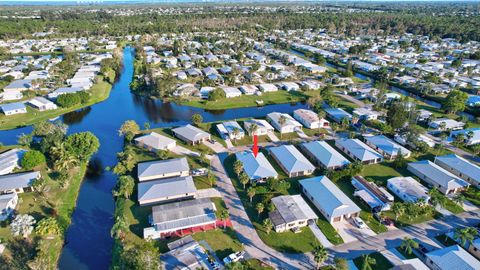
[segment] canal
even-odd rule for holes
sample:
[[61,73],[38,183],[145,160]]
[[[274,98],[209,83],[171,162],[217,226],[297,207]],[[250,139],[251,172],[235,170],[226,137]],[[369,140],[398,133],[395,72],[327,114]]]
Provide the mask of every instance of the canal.
[[[305,104],[280,104],[261,107],[232,109],[219,111],[207,111],[203,109],[169,103],[138,96],[131,93],[129,86],[133,76],[133,66],[134,52],[131,47],[125,47],[124,52],[123,63],[124,67],[107,100],[84,109],[63,116],[59,119],[69,125],[68,133],[91,131],[99,138],[101,145],[99,151],[92,159],[95,165],[100,168],[111,167],[116,163],[116,153],[122,151],[123,139],[119,137],[117,131],[123,122],[127,120],[134,120],[141,126],[148,121],[152,128],[177,126],[189,123],[192,115],[196,113],[201,114],[205,122],[240,118],[245,117],[262,117],[271,112],[291,112],[298,108],[306,108]],[[86,176],[80,190],[76,208],[73,213],[71,226],[67,229],[65,244],[59,263],[59,269],[108,269],[110,264],[113,241],[110,235],[110,229],[113,223],[114,200],[111,191],[117,178],[110,172],[102,170],[99,174],[91,174]],[[0,142],[6,145],[15,144],[19,135],[31,132],[32,127],[24,127],[19,129],[0,131]]]

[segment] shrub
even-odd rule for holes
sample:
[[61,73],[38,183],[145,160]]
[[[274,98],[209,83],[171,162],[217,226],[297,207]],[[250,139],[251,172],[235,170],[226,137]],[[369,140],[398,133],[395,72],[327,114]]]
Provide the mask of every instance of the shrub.
[[37,166],[38,166],[45,163],[46,161],[45,157],[41,152],[34,150],[25,153],[21,161],[21,164],[24,169],[30,170]]
[[65,108],[74,106],[81,103],[81,99],[80,96],[74,93],[66,93],[68,94],[63,94],[59,96],[58,95],[57,102],[60,106],[65,107]]

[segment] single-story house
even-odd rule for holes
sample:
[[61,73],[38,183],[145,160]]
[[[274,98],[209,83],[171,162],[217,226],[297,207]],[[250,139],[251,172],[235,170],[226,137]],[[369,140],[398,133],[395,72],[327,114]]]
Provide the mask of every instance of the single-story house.
[[170,251],[165,253],[161,255],[160,259],[163,264],[163,269],[168,270],[191,269],[210,269],[209,257],[207,253],[203,247],[199,243],[193,239],[191,235],[187,236],[169,243],[167,245]]
[[333,223],[359,216],[361,209],[346,195],[326,176],[315,177],[299,181],[302,193],[311,201],[330,223]]
[[58,108],[56,104],[49,100],[43,97],[36,97],[27,102],[29,103],[28,104],[40,111],[53,110],[57,109]]
[[328,128],[329,126],[329,121],[328,121],[324,119],[320,119],[316,113],[310,110],[302,109],[298,109],[293,112],[293,117],[307,128],[312,129],[324,128]]
[[239,86],[241,87],[239,88],[242,93],[246,95],[254,95],[257,91],[258,90],[256,86],[252,85],[241,85],[243,86]]
[[446,194],[456,193],[461,191],[468,187],[469,183],[459,178],[453,174],[444,169],[438,165],[428,160],[421,161],[408,163],[407,169],[421,179],[425,181],[429,184],[435,187],[440,191]]
[[339,139],[335,141],[335,146],[341,150],[353,159],[361,162],[364,164],[375,164],[383,161],[383,156],[358,139]]
[[470,129],[466,129],[455,131],[450,132],[450,137],[452,140],[456,137],[461,134],[463,134],[464,138],[464,141],[466,145],[471,145],[480,144],[480,128],[468,128]]
[[145,239],[151,238],[152,239],[164,238],[170,236],[181,236],[185,233],[188,233],[216,228],[217,218],[215,214],[216,208],[214,203],[208,198],[197,199],[177,202],[160,205],[152,207],[152,214],[150,220],[152,227],[144,228],[143,235]]
[[214,91],[215,89],[215,87],[205,86],[203,87],[201,87],[199,93],[200,93],[200,97],[203,99],[208,99],[210,94],[210,92]]
[[11,115],[27,113],[27,109],[24,103],[22,102],[15,102],[17,103],[12,103],[4,104],[0,105],[0,108],[5,115]]
[[20,80],[16,80],[10,83],[9,85],[5,86],[3,90],[6,92],[11,91],[24,91],[29,90],[32,86],[32,80],[28,79],[22,79]]
[[391,178],[387,181],[387,188],[400,198],[405,202],[410,202],[414,203],[420,200],[424,200],[427,204],[430,198],[428,194],[428,189],[419,182],[411,177],[401,177],[397,177]]
[[245,151],[243,152],[238,152],[235,154],[237,159],[243,164],[243,171],[247,174],[251,181],[257,181],[255,182],[263,181],[269,178],[277,178],[278,174],[270,163],[266,158],[263,153],[259,152],[255,158],[253,153],[249,151]]
[[4,175],[13,172],[14,169],[19,168],[20,168],[20,161],[23,156],[25,152],[25,150],[21,149],[12,149],[4,152],[0,154],[0,175]]
[[324,109],[327,114],[328,117],[338,123],[341,123],[344,118],[347,118],[350,122],[352,118],[352,115],[344,110],[340,108],[327,108],[325,109]]
[[302,227],[308,226],[308,222],[316,222],[318,217],[302,197],[301,195],[284,195],[272,198],[271,201],[275,206],[275,210],[269,213],[269,218],[273,225],[274,230],[277,232],[283,232],[289,230],[295,231]]
[[35,180],[40,179],[41,175],[39,171],[34,171],[30,172],[27,172],[11,174],[3,175],[0,176],[0,194],[12,193],[13,192],[19,193],[28,192],[33,190],[33,184]]
[[[302,128],[302,124],[301,124],[294,119],[288,114],[276,112],[272,112],[272,113],[267,114],[267,118],[272,125],[276,129],[281,133],[291,133],[301,129]],[[283,120],[280,119],[284,119],[286,121],[283,123],[279,123]]]
[[18,197],[17,193],[13,192],[13,193],[4,194],[0,195],[0,221],[4,221],[5,220],[12,214],[16,207],[18,203]]
[[443,156],[437,156],[433,162],[448,171],[477,187],[480,187],[480,167],[477,165],[455,154],[451,154]]
[[314,141],[310,142],[302,143],[301,148],[308,158],[309,157],[317,165],[327,169],[335,169],[342,168],[351,163],[348,160],[326,142],[324,141]]
[[296,83],[292,82],[281,82],[283,83],[279,83],[279,85],[283,90],[290,91],[298,91],[300,90],[300,86]]
[[7,91],[9,92],[4,92],[0,93],[0,101],[8,101],[17,100],[23,98],[23,95],[21,91]]
[[362,108],[355,108],[353,111],[353,115],[355,116],[361,121],[377,120],[380,115],[380,113],[369,108],[364,107]]
[[461,247],[458,245],[454,245],[447,247],[443,248],[432,251],[426,254],[426,263],[428,267],[434,270],[450,270],[454,269],[461,270],[476,270],[480,269],[480,262],[474,257]]
[[256,135],[259,136],[266,135],[274,132],[274,128],[265,120],[261,119],[251,119],[249,120],[245,120],[243,124],[245,129],[249,135],[250,136]]
[[374,136],[365,136],[365,143],[381,154],[387,159],[391,160],[396,158],[400,153],[403,157],[407,158],[411,155],[411,151],[400,145],[383,135],[378,135]]
[[172,139],[165,136],[159,134],[155,132],[151,132],[151,133],[138,137],[134,139],[135,144],[139,146],[139,147],[143,147],[149,150],[159,151],[160,150],[171,150],[176,147],[176,141]]
[[234,87],[222,87],[223,91],[225,92],[226,98],[229,98],[238,97],[242,95],[242,93],[238,88]]
[[138,183],[138,201],[141,206],[146,205],[156,204],[174,201],[184,200],[191,199],[195,198],[197,189],[194,184],[192,176],[182,176],[178,177],[142,182]]
[[222,138],[227,139],[234,140],[241,139],[245,136],[245,132],[244,131],[239,124],[235,121],[227,121],[216,125],[218,131]]
[[47,95],[49,99],[55,99],[60,95],[70,93],[75,93],[85,90],[81,87],[61,87],[63,88],[59,88],[52,92]]
[[354,195],[359,197],[363,201],[375,212],[391,210],[390,209],[394,201],[394,197],[386,190],[382,187],[378,187],[375,183],[367,181],[366,179],[361,176],[353,176],[351,182],[351,184],[355,187],[356,191],[355,190]]
[[172,129],[174,136],[189,144],[200,144],[211,138],[210,134],[196,127],[189,124],[185,126]]
[[290,177],[296,177],[300,176],[309,175],[313,173],[315,169],[315,166],[309,162],[307,158],[301,154],[295,146],[291,145],[281,145],[281,146],[269,148],[269,151],[272,156],[280,166],[285,173]]
[[138,169],[137,174],[139,182],[173,177],[188,176],[190,171],[190,167],[186,158],[182,157],[183,158],[178,158],[163,160],[159,160],[144,162],[138,164]]
[[458,130],[463,129],[463,128],[465,125],[465,123],[457,121],[452,119],[446,118],[441,118],[430,122],[429,125],[432,128],[440,131],[447,130]]
[[258,86],[259,90],[263,92],[273,92],[278,91],[278,88],[273,84],[267,83],[263,83]]

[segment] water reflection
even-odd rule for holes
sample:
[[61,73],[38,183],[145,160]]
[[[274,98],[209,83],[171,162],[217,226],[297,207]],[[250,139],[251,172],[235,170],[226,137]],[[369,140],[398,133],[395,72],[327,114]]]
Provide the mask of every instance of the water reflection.
[[99,180],[102,175],[104,171],[104,168],[102,160],[98,157],[94,157],[89,161],[86,173],[86,177],[89,179],[94,180]]
[[83,118],[88,115],[91,111],[92,110],[90,106],[79,110],[68,113],[64,115],[63,116],[63,122],[69,126],[75,124],[82,122]]

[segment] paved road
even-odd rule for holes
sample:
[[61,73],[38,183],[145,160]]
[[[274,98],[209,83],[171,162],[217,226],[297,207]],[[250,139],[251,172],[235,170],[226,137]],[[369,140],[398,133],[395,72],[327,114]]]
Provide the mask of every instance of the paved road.
[[277,251],[263,243],[250,220],[236,191],[230,179],[227,175],[219,157],[216,155],[211,159],[211,164],[213,172],[218,178],[217,184],[217,188],[222,195],[230,214],[230,218],[234,228],[247,253],[256,258],[277,268],[286,269],[314,269],[314,264],[311,254],[292,254],[282,253]]
[[433,240],[435,236],[443,234],[458,227],[467,226],[476,226],[480,221],[480,210],[476,210],[446,217],[442,220],[433,220],[423,223],[407,227],[403,229],[395,229],[372,237],[362,238],[357,241],[336,246],[329,249],[332,254],[348,259],[352,259],[364,254],[366,254],[377,251],[381,251],[397,247],[401,244],[403,237],[409,237],[424,243],[427,248],[432,249],[440,246]]

